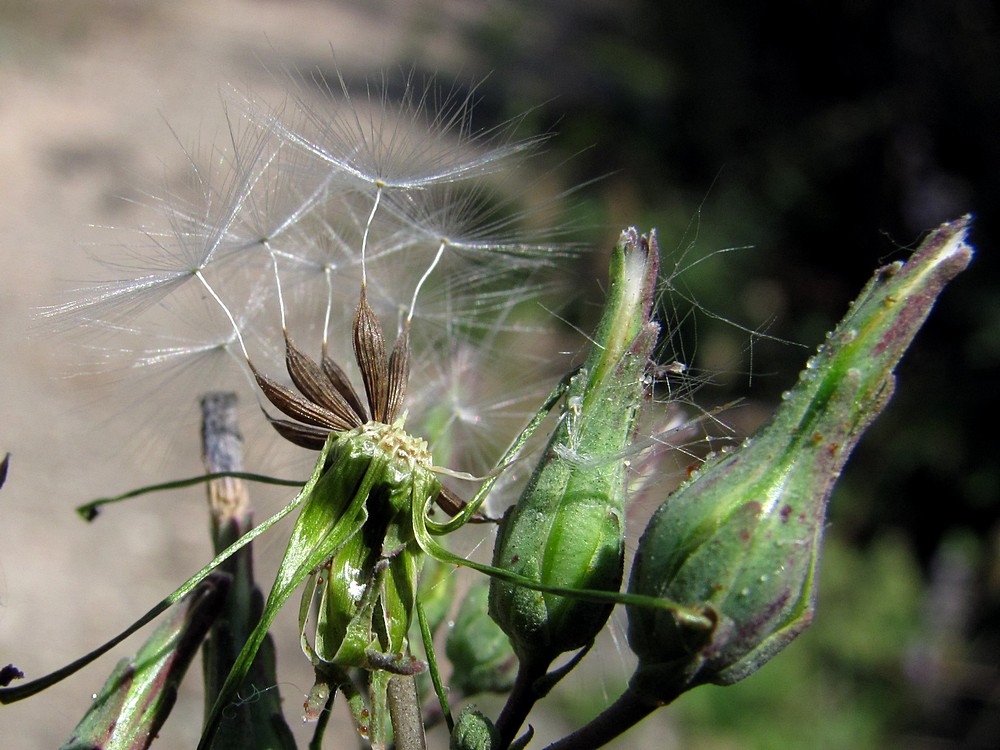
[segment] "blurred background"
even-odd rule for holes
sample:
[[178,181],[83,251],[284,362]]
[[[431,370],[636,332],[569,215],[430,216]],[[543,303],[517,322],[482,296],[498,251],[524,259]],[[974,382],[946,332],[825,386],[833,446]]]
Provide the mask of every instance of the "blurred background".
[[[996,256],[1000,171],[1000,10],[990,0],[945,0],[768,4],[585,0],[467,2],[440,0],[316,0],[114,1],[0,0],[0,451],[13,453],[10,476],[0,495],[0,658],[36,675],[62,665],[118,631],[195,569],[209,548],[200,498],[145,500],[84,527],[71,510],[81,500],[199,471],[195,394],[191,395],[190,445],[135,449],[161,418],[135,401],[100,401],[107,374],[72,373],[76,354],[64,341],[31,333],[32,310],[87,273],[87,246],[124,241],[112,228],[142,225],[146,210],[135,200],[186,169],[183,146],[221,132],[220,89],[232,83],[281,101],[268,65],[337,66],[351,79],[391,67],[484,80],[476,121],[484,127],[528,110],[527,127],[555,134],[548,145],[553,193],[584,182],[573,208],[578,239],[599,250],[592,265],[576,270],[590,287],[572,321],[587,329],[596,314],[607,251],[623,226],[658,227],[662,244],[683,267],[704,258],[676,282],[705,311],[679,323],[676,357],[712,378],[696,397],[703,407],[744,399],[727,421],[745,432],[767,414],[877,265],[906,258],[927,229],[971,211],[976,261],[948,290],[901,367],[894,400],[857,449],[833,497],[816,624],[773,663],[735,688],[699,688],[622,740],[619,747],[752,748],[994,748],[1000,737],[1000,471],[996,425],[1000,319]],[[108,657],[50,693],[0,711],[0,735],[8,748],[54,747],[66,738],[112,665]],[[630,674],[612,658],[592,691],[561,690],[546,701],[555,727],[539,731],[544,739],[594,713]],[[201,705],[196,691],[184,695],[157,748],[193,747]],[[298,663],[280,685],[292,723],[310,676]],[[280,659],[304,662],[293,637]]]

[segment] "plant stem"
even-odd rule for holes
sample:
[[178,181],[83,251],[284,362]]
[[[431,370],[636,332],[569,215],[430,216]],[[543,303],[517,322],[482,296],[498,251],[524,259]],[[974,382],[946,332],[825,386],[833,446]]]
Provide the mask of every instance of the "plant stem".
[[[230,574],[233,580],[222,614],[214,626],[206,643],[203,656],[206,693],[206,711],[210,711],[244,643],[260,618],[264,598],[254,583],[252,549],[249,545],[220,566],[220,570]],[[235,709],[227,731],[218,735],[215,748],[294,748],[294,743],[290,730],[284,721],[274,662],[273,645],[268,637],[263,644],[247,680],[260,691],[260,700],[249,701]],[[242,471],[242,437],[238,427],[236,395],[231,393],[208,393],[202,399],[202,451],[205,468],[209,473]],[[232,477],[223,477],[209,481],[208,489],[213,545],[217,554],[253,528],[253,513],[246,481]]]
[[545,750],[588,750],[601,747],[613,739],[619,736],[664,704],[647,702],[641,698],[628,687],[617,701],[586,725],[564,738],[548,746]]
[[[237,399],[234,393],[213,392],[204,395],[201,400],[202,418],[202,456],[206,470],[211,473],[242,471],[242,436],[239,430],[237,412]],[[252,523],[252,515],[247,488],[244,482],[235,478],[225,477],[212,480],[209,484],[209,500],[213,526],[213,536],[216,547],[225,540],[218,537],[236,532],[243,533]]]
[[396,750],[426,750],[426,743],[419,700],[416,687],[415,677],[411,675],[394,675],[388,683],[387,697]]
[[500,748],[507,748],[516,738],[533,706],[543,695],[539,693],[536,686],[539,680],[543,678],[547,672],[548,664],[533,660],[524,660],[520,662],[515,682],[496,724],[501,737]]

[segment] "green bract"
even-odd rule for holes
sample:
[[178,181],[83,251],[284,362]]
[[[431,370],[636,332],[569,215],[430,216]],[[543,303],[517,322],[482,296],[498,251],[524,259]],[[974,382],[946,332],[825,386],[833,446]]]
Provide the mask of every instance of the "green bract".
[[[226,695],[238,687],[275,615],[294,590],[308,578],[299,614],[304,648],[325,680],[331,673],[331,666],[341,671],[354,667],[410,674],[423,668],[408,655],[407,637],[414,611],[415,594],[422,558],[412,527],[414,503],[420,507],[441,490],[430,469],[426,444],[407,435],[399,424],[369,423],[348,433],[331,435],[311,479],[302,492],[302,508],[261,618],[221,692]],[[319,605],[314,645],[307,643],[306,622],[314,597]],[[208,728],[225,704],[219,699]],[[372,696],[373,702],[384,703],[384,695]]]
[[786,394],[773,420],[737,449],[712,459],[657,509],[638,545],[629,591],[706,609],[717,622],[714,632],[693,631],[667,613],[629,606],[629,643],[640,660],[630,688],[649,704],[668,702],[685,689],[707,682],[730,684],[752,673],[805,629],[812,621],[817,569],[828,497],[854,445],[890,399],[894,384],[893,371],[943,287],[971,261],[972,251],[964,242],[967,219],[943,226],[929,237],[909,261],[881,268],[816,355],[809,360],[796,386]]
[[453,669],[450,685],[451,690],[462,696],[470,696],[485,692],[507,693],[513,685],[517,662],[507,637],[487,614],[488,589],[486,585],[477,583],[471,586],[463,599],[447,638],[445,651]]
[[[623,567],[626,466],[621,456],[633,437],[636,416],[644,395],[643,374],[658,333],[658,325],[650,321],[658,264],[656,236],[640,238],[633,228],[623,234],[611,260],[611,289],[590,356],[569,382],[560,421],[526,489],[502,525],[494,552],[493,565],[543,584],[563,587],[618,591]],[[510,637],[518,656],[547,666],[558,654],[588,645],[603,627],[610,613],[610,605],[544,594],[495,579],[491,581],[490,614]]]
[[[412,530],[412,504],[433,496],[441,489],[429,468],[429,456],[422,444],[404,433],[400,426],[370,424],[356,432],[340,436],[327,458],[329,481],[323,490],[333,495],[352,496],[362,492],[367,498],[354,535],[312,574],[303,599],[301,627],[305,628],[305,618],[314,595],[317,601],[318,616],[314,648],[306,651],[315,660],[348,666],[389,669],[406,654],[406,638],[414,606],[417,580],[423,560]],[[407,673],[411,668],[400,663],[397,667]],[[375,478],[368,489],[368,476]]]

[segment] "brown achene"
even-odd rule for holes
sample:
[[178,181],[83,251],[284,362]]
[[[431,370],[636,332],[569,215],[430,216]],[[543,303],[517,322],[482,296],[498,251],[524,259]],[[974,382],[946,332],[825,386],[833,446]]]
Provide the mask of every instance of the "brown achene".
[[[384,331],[368,301],[363,284],[354,318],[352,333],[354,353],[365,389],[367,410],[344,370],[329,356],[325,344],[319,363],[301,351],[284,330],[286,369],[299,394],[262,373],[248,361],[255,380],[268,400],[281,412],[295,421],[265,415],[277,432],[295,445],[311,450],[321,450],[332,433],[341,433],[362,427],[369,421],[390,426],[401,419],[410,369],[409,324],[408,320],[387,357]],[[461,511],[466,503],[449,490],[443,487],[435,501],[451,517]],[[482,517],[474,516],[471,522],[484,521]]]

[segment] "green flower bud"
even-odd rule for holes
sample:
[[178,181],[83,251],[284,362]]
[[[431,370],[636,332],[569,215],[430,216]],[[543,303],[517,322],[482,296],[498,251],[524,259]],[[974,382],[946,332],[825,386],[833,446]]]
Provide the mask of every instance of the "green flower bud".
[[827,500],[844,464],[861,434],[887,404],[895,383],[892,372],[945,285],[971,261],[972,251],[964,242],[967,219],[943,226],[926,240],[910,261],[881,268],[828,340],[808,362],[796,387],[786,394],[772,421],[736,450],[712,459],[656,511],[639,543],[628,591],[700,608],[716,620],[714,631],[696,631],[686,627],[668,611],[629,605],[628,640],[640,660],[629,689],[648,704],[666,703],[688,688],[707,682],[727,685],[753,673],[807,627],[812,621],[816,578]]
[[446,642],[446,654],[453,667],[450,688],[462,695],[469,696],[485,692],[507,693],[513,685],[517,665],[515,657],[507,637],[487,614],[488,586],[476,584],[472,586],[464,597]]
[[[505,518],[494,551],[494,565],[548,586],[618,591],[622,575],[626,465],[620,456],[633,437],[636,416],[643,399],[643,372],[659,331],[650,318],[658,265],[658,250],[655,235],[640,238],[634,228],[624,233],[611,260],[609,298],[589,358],[568,384],[561,420],[519,502]],[[509,636],[520,659],[547,666],[558,654],[585,646],[592,641],[609,617],[611,605],[542,593],[495,579],[491,580],[489,614]]]
[[466,705],[456,719],[455,726],[450,737],[449,750],[494,750],[501,747],[501,740],[498,732],[490,720],[473,705]]

